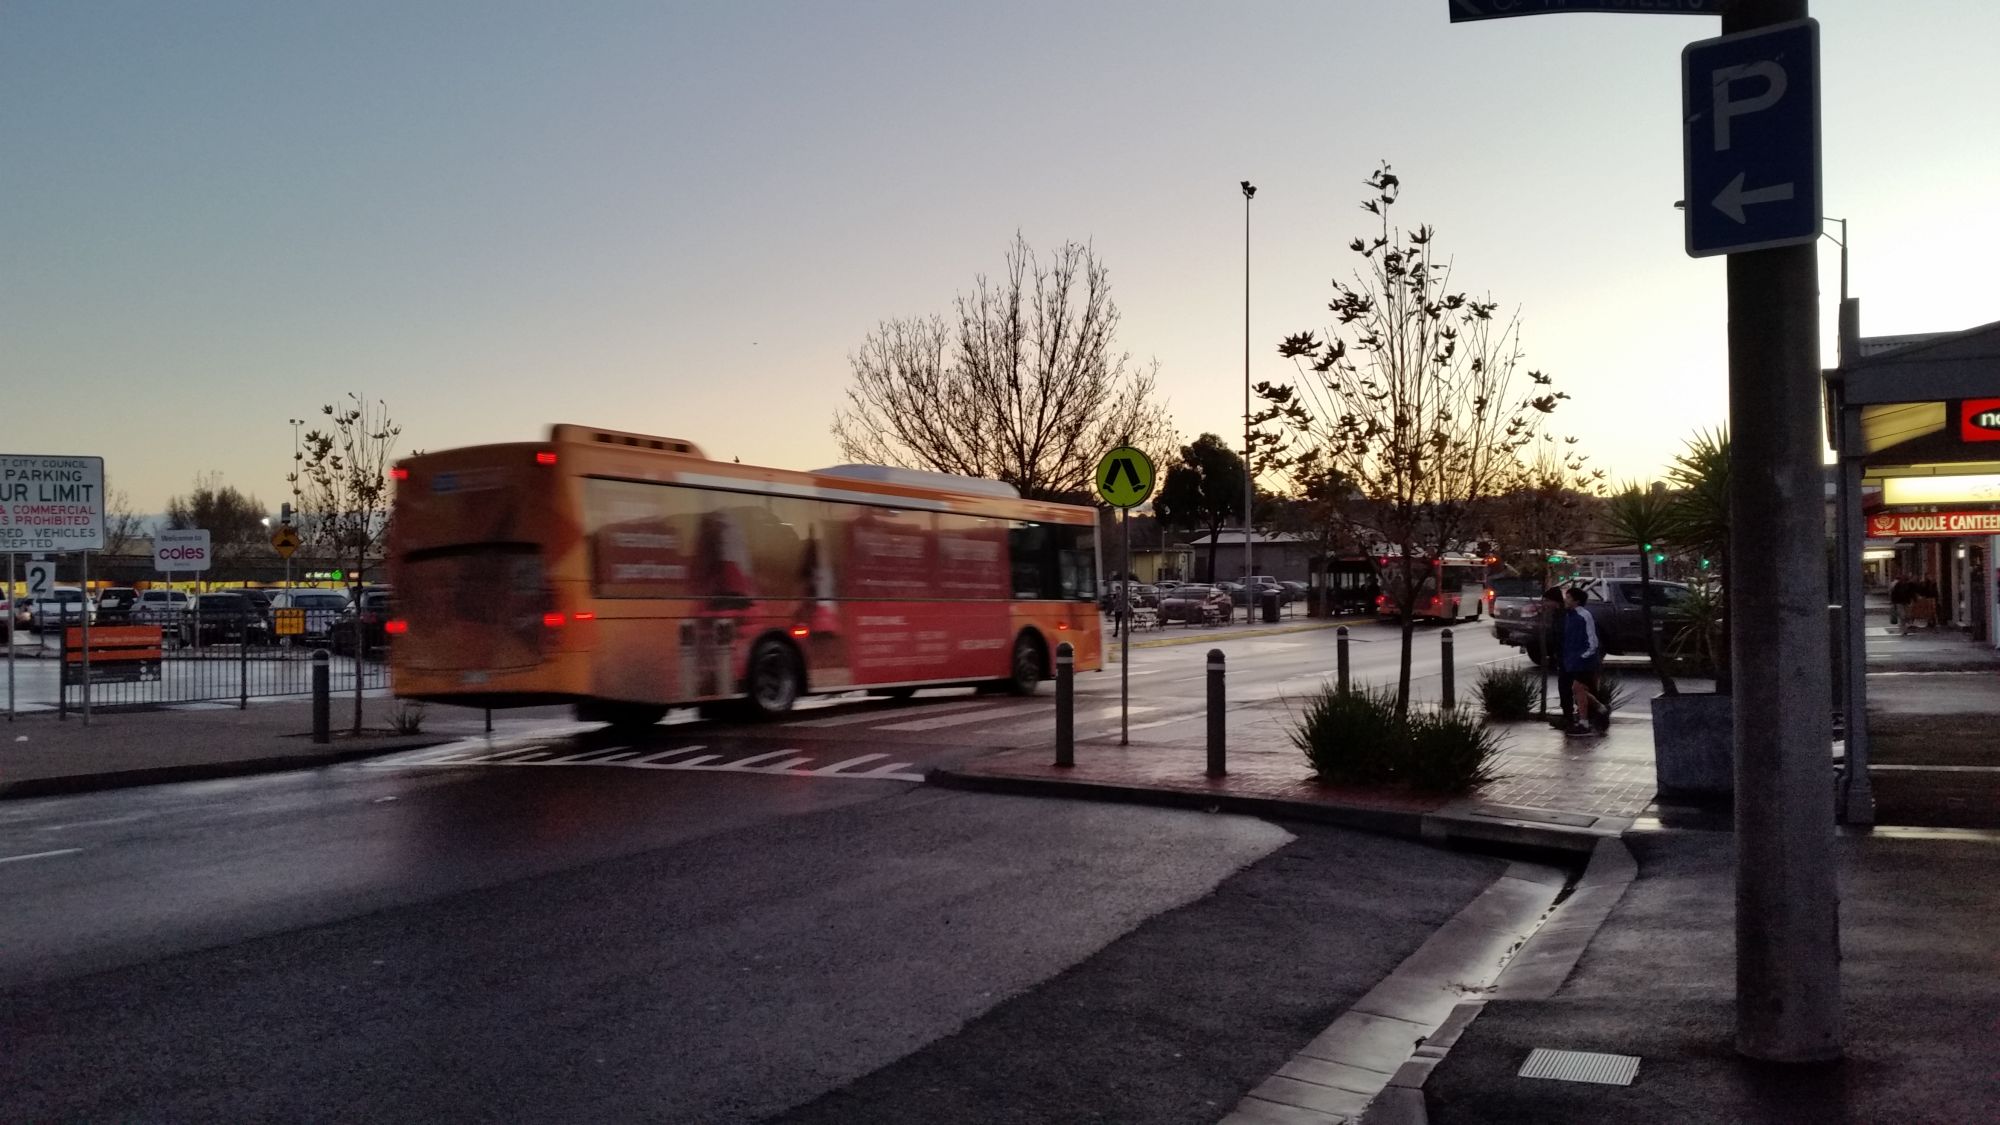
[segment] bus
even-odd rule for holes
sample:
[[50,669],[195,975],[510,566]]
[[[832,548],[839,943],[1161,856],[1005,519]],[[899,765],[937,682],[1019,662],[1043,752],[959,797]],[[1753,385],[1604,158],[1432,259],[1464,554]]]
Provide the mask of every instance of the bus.
[[[1468,554],[1447,554],[1441,557],[1421,559],[1416,562],[1419,590],[1413,610],[1414,618],[1448,621],[1477,620],[1484,611],[1488,565],[1484,557]],[[1385,556],[1376,559],[1382,582],[1382,592],[1376,599],[1378,614],[1384,618],[1399,618],[1401,610],[1402,591],[1406,588],[1400,556]]]
[[415,455],[396,464],[387,563],[400,615],[388,623],[393,691],[399,698],[493,708],[569,703],[583,720],[649,726],[677,705],[783,714],[804,694],[858,690],[903,697],[925,686],[975,684],[1030,694],[1053,672],[1056,645],[1070,642],[1077,671],[1102,667],[1094,508],[1026,500],[1000,482],[907,469],[850,465],[803,473],[710,460],[690,441],[559,423],[545,442],[483,445]]

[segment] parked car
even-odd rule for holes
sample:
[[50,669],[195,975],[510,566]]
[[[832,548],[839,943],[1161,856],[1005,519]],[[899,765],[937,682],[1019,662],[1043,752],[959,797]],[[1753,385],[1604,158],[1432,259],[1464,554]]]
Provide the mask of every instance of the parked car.
[[[1635,579],[1591,579],[1577,584],[1588,595],[1583,609],[1591,615],[1606,656],[1648,655],[1644,614],[1641,608],[1642,583]],[[1654,630],[1664,652],[1689,621],[1679,608],[1691,592],[1684,583],[1653,581],[1651,585],[1651,617]],[[1517,620],[1503,634],[1501,620],[1495,620],[1495,637],[1503,643],[1521,647],[1532,663],[1543,664],[1546,654],[1537,599],[1535,615]]]
[[76,588],[58,587],[41,597],[31,599],[29,614],[31,631],[40,634],[58,630],[69,625],[82,625],[89,605],[83,591]]
[[1276,579],[1269,576],[1252,576],[1248,583],[1226,583],[1218,584],[1229,589],[1233,604],[1240,606],[1244,605],[1248,599],[1255,598],[1257,604],[1261,604],[1262,595],[1267,591],[1279,594],[1281,604],[1285,599],[1285,592]]
[[351,655],[355,652],[356,634],[355,621],[360,621],[360,638],[365,654],[378,654],[386,651],[390,639],[385,627],[394,614],[394,595],[389,587],[373,587],[364,589],[342,609],[330,638],[330,647],[336,654]]
[[298,609],[304,612],[303,637],[315,641],[324,641],[330,636],[349,600],[346,595],[336,591],[313,589],[278,590],[271,594],[270,608],[273,622],[278,609]]
[[113,625],[130,623],[130,614],[137,597],[137,591],[130,587],[111,587],[100,591],[95,601],[93,619],[95,623]]
[[1309,588],[1306,583],[1294,580],[1284,580],[1279,583],[1286,595],[1284,599],[1286,603],[1306,601]]
[[1198,584],[1183,584],[1166,593],[1159,604],[1163,622],[1180,622],[1198,624],[1218,621],[1230,613],[1231,603],[1228,595],[1214,586]]
[[179,624],[179,636],[183,644],[268,644],[272,640],[268,625],[256,602],[239,591],[218,591],[196,595]]
[[1490,578],[1487,583],[1487,615],[1492,622],[1493,636],[1503,644],[1525,647],[1531,637],[1544,627],[1541,617],[1541,596],[1544,588],[1540,580],[1509,576]]
[[13,599],[8,616],[13,630],[23,630],[30,629],[32,622],[31,607],[33,598],[24,596]]
[[128,613],[129,622],[170,626],[177,623],[186,610],[190,596],[182,590],[149,589],[139,593]]

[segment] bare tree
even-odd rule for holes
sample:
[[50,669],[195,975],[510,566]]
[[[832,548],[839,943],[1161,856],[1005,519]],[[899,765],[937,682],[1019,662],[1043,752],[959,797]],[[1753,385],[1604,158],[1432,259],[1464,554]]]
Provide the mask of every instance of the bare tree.
[[1349,244],[1364,263],[1348,281],[1334,280],[1330,307],[1338,323],[1321,338],[1311,331],[1288,336],[1278,350],[1297,364],[1298,377],[1289,385],[1258,384],[1258,392],[1269,405],[1259,418],[1288,426],[1300,456],[1317,456],[1369,498],[1377,529],[1396,551],[1382,588],[1395,594],[1402,628],[1397,707],[1407,708],[1415,609],[1429,585],[1433,562],[1458,547],[1477,511],[1504,486],[1546,414],[1566,395],[1548,390],[1549,377],[1527,371],[1528,392],[1514,398],[1515,375],[1522,362],[1517,319],[1495,321],[1496,305],[1451,289],[1451,265],[1435,256],[1432,227],[1403,230],[1389,220],[1401,184],[1386,162],[1365,182],[1374,194],[1361,206],[1380,220],[1379,233]]
[[[371,561],[379,560],[388,525],[392,495],[388,476],[393,446],[401,431],[380,399],[372,403],[350,391],[344,404],[323,406],[322,412],[328,420],[326,428],[309,431],[304,438],[304,452],[297,471],[303,485],[304,531],[327,556],[351,565],[351,584],[358,600]],[[363,668],[366,645],[361,613],[353,614],[356,671],[352,729],[358,734],[362,730]]]
[[108,556],[121,556],[146,532],[145,521],[132,512],[128,494],[123,490],[107,490],[105,509],[105,521],[104,554]]
[[937,315],[881,322],[850,358],[854,381],[832,427],[844,457],[1005,481],[1030,498],[1076,497],[1091,492],[1093,469],[1103,453],[1120,444],[1134,444],[1156,457],[1173,446],[1172,422],[1156,399],[1156,364],[1141,369],[1115,343],[1119,319],[1107,272],[1088,245],[1066,242],[1045,267],[1018,232],[1007,256],[1005,277],[996,285],[980,274],[971,293],[957,297],[954,322]]

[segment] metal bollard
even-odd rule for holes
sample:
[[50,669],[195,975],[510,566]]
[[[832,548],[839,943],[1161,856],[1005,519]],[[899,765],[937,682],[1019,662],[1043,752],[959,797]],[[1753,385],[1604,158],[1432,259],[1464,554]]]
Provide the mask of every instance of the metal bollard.
[[1062,642],[1056,649],[1056,767],[1074,767],[1074,724],[1073,671],[1074,651],[1070,642]]
[[1452,630],[1446,627],[1441,634],[1441,656],[1442,662],[1441,677],[1442,707],[1449,711],[1455,704],[1454,640]]
[[317,744],[330,743],[330,654],[325,648],[314,650],[312,658],[312,741]]
[[1342,694],[1349,692],[1350,680],[1349,643],[1349,628],[1343,625],[1336,629],[1337,643],[1337,691]]
[[251,636],[249,618],[242,622],[239,649],[239,710],[247,710],[249,653]]
[[1207,776],[1220,777],[1226,774],[1225,669],[1225,654],[1219,649],[1211,649],[1208,654],[1207,693]]

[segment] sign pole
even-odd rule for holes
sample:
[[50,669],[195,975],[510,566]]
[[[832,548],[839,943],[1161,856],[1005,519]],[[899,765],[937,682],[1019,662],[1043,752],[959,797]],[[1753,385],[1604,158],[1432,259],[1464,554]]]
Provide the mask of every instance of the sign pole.
[[86,549],[82,554],[82,584],[81,628],[82,650],[81,662],[82,672],[82,724],[87,727],[90,723],[90,695],[91,679],[90,658],[91,652],[89,632],[90,628],[91,608],[89,597],[89,570],[88,563],[90,552]]
[[15,683],[16,639],[14,635],[16,620],[14,613],[15,583],[15,555],[11,551],[7,556],[7,592],[5,610],[8,615],[7,681],[8,685],[8,716],[10,724],[16,718],[16,690]]
[[1130,507],[1121,508],[1121,534],[1123,559],[1121,581],[1124,626],[1121,633],[1121,747],[1129,744],[1129,666],[1130,637],[1135,616],[1131,582],[1129,522]]
[[[1730,582],[1735,756],[1737,1052],[1772,1062],[1826,1062],[1842,1055],[1836,849],[1828,772],[1831,684],[1824,535],[1817,261],[1813,243],[1734,252],[1727,257],[1729,385],[1732,450]],[[1807,18],[1807,0],[1735,0],[1722,17],[1725,36]]]

